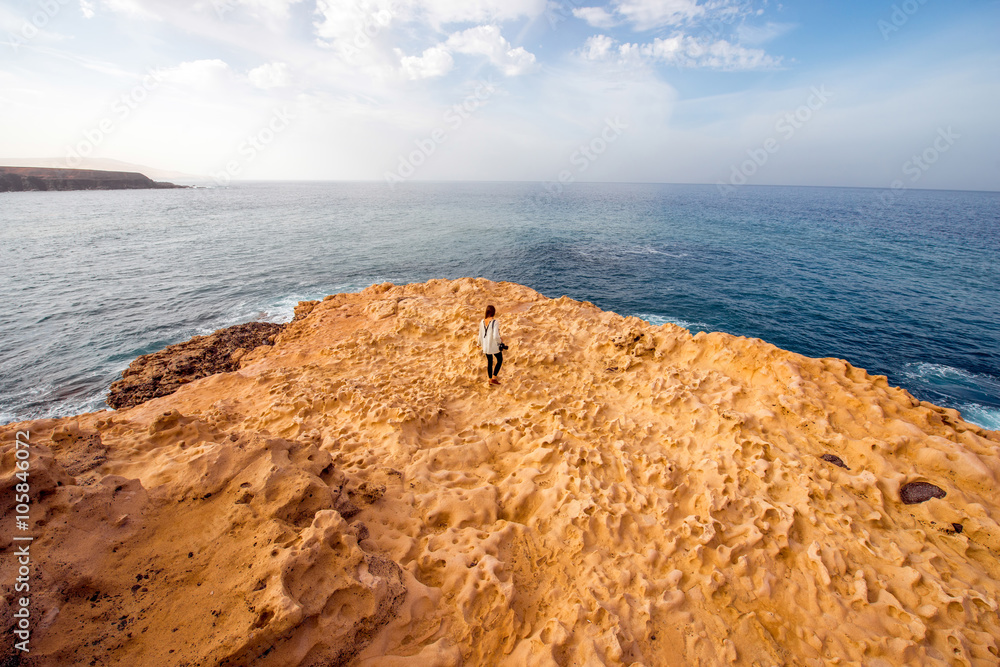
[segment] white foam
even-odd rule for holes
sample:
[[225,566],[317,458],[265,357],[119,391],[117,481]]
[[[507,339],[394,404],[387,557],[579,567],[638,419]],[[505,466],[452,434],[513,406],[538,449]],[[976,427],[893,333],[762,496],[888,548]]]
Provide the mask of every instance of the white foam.
[[679,258],[688,257],[687,253],[668,252],[668,251],[658,249],[648,245],[636,246],[622,250],[622,254],[643,255],[660,255],[675,258]]
[[293,319],[295,306],[301,301],[320,300],[331,294],[360,292],[370,286],[385,281],[377,278],[362,283],[356,282],[333,285],[329,289],[309,292],[297,292],[274,299],[262,304],[243,301],[235,305],[221,318],[197,330],[197,335],[208,335],[222,328],[249,322],[287,323]]
[[[905,377],[945,394],[949,393],[944,385],[959,386],[988,396],[995,395],[1000,388],[1000,379],[990,375],[977,373],[941,364],[924,362],[908,364],[902,369]],[[1000,408],[970,401],[966,402],[958,401],[954,407],[959,410],[964,420],[991,430],[1000,430]]]
[[289,295],[262,305],[258,303],[254,304],[248,301],[241,301],[230,308],[225,315],[196,330],[197,335],[208,335],[220,329],[248,322],[257,322],[261,321],[278,323],[290,321],[294,313],[294,306],[301,300],[307,300],[299,295]]
[[632,246],[597,244],[587,244],[589,245],[572,247],[570,251],[585,259],[593,261],[608,260],[625,260],[632,256],[646,256],[655,255],[679,259],[687,257],[689,253],[683,252],[674,252],[656,248],[651,245],[638,245]]
[[962,404],[958,409],[965,421],[972,423],[989,430],[1000,431],[1000,408],[984,406],[976,403],[971,403],[967,404]]
[[[0,425],[16,422],[40,419],[67,417],[109,409],[106,403],[107,388],[102,388],[101,390],[83,397],[48,401],[45,407],[30,409],[0,411]],[[24,392],[18,396],[30,395],[37,396],[53,393],[53,387],[45,387],[31,392]]]
[[674,324],[688,330],[701,331],[714,331],[715,329],[708,324],[697,322],[691,322],[686,320],[653,314],[641,313],[637,313],[633,315],[655,326],[659,326],[669,323]]
[[985,379],[986,377],[964,370],[945,365],[924,362],[907,364],[903,369],[904,374],[911,378],[924,380],[931,379],[942,379],[954,382],[955,381],[974,382],[979,379]]

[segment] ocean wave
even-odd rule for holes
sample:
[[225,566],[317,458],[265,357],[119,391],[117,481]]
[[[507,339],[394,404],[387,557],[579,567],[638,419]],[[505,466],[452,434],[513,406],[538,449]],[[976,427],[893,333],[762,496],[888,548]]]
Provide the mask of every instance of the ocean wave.
[[649,245],[612,245],[602,244],[577,245],[570,248],[571,252],[584,259],[591,261],[611,260],[620,261],[637,256],[662,256],[677,259],[688,257],[688,253],[666,250]]
[[978,404],[973,403],[959,405],[957,408],[961,414],[963,419],[968,422],[989,430],[1000,431],[1000,408],[985,406]]
[[636,313],[633,316],[648,322],[655,326],[660,326],[668,323],[676,325],[695,333],[702,331],[710,332],[716,330],[712,325],[699,322],[691,322],[686,320],[653,314],[641,313]]
[[618,251],[624,255],[660,255],[675,258],[683,258],[688,256],[688,253],[682,252],[670,252],[656,248],[650,245],[645,245],[641,246],[635,246],[622,248]]
[[309,300],[301,295],[288,295],[282,297],[261,302],[242,301],[232,306],[224,315],[205,324],[196,331],[196,335],[208,335],[220,329],[249,322],[268,322],[281,323],[290,321],[294,315],[294,308],[300,300]]
[[226,314],[197,330],[197,335],[208,335],[220,329],[249,322],[268,322],[280,324],[290,322],[294,316],[294,309],[301,301],[320,300],[331,294],[360,292],[373,284],[384,282],[384,279],[374,279],[370,281],[345,283],[334,285],[327,289],[297,292],[279,297],[260,301],[251,301],[245,300],[231,307]]
[[918,389],[922,388],[934,393],[931,397],[931,401],[959,410],[964,420],[991,430],[1000,430],[1000,405],[990,405],[1000,394],[1000,379],[990,374],[978,373],[941,364],[923,362],[906,364],[902,369],[903,376]]
[[945,365],[925,362],[907,364],[903,369],[904,374],[914,379],[937,379],[974,381],[979,378],[988,377],[965,370]]
[[6,407],[0,411],[0,425],[30,420],[67,417],[109,409],[106,403],[107,387],[102,387],[100,391],[71,398],[59,398],[59,387],[45,385],[35,387],[29,391],[10,394],[0,397],[0,402]]
[[903,375],[909,379],[932,387],[945,385],[963,387],[993,396],[1000,395],[1000,379],[990,374],[972,372],[968,370],[945,365],[926,362],[906,364],[902,369]]

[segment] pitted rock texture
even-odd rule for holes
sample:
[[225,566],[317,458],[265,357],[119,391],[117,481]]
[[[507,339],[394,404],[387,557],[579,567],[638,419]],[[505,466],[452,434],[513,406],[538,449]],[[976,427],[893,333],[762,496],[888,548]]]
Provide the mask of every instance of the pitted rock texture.
[[[134,408],[0,427],[0,509],[9,517],[14,506],[14,434],[28,430],[32,444],[33,618],[31,665],[389,665],[615,665],[656,666],[997,665],[1000,634],[999,434],[975,426],[839,359],[810,359],[752,339],[651,325],[566,298],[548,299],[521,285],[464,279],[402,286],[382,285],[313,303],[269,346],[246,353],[238,370],[199,379]],[[485,305],[495,304],[508,352],[498,387],[489,386],[475,334]],[[10,628],[17,565],[9,531],[0,534],[0,625]],[[917,479],[932,480],[947,494],[913,506],[900,501],[901,487]],[[846,470],[820,458],[830,451],[851,464]],[[0,657],[10,654],[12,635],[5,632]]]

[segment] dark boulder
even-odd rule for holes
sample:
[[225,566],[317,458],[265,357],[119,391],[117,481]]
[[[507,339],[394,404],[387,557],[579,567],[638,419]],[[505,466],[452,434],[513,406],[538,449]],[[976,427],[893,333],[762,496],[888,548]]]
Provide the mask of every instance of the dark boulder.
[[932,498],[943,498],[947,495],[944,490],[937,486],[926,482],[914,482],[904,485],[900,490],[900,498],[904,504],[916,504],[924,502]]

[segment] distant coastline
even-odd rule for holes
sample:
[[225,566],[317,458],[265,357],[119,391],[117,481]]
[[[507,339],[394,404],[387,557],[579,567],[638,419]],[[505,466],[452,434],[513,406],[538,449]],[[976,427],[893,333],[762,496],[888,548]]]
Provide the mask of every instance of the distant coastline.
[[157,182],[138,172],[110,171],[87,169],[72,169],[0,166],[0,192],[43,191],[100,190],[141,189],[160,189],[183,188],[187,186],[164,182]]

